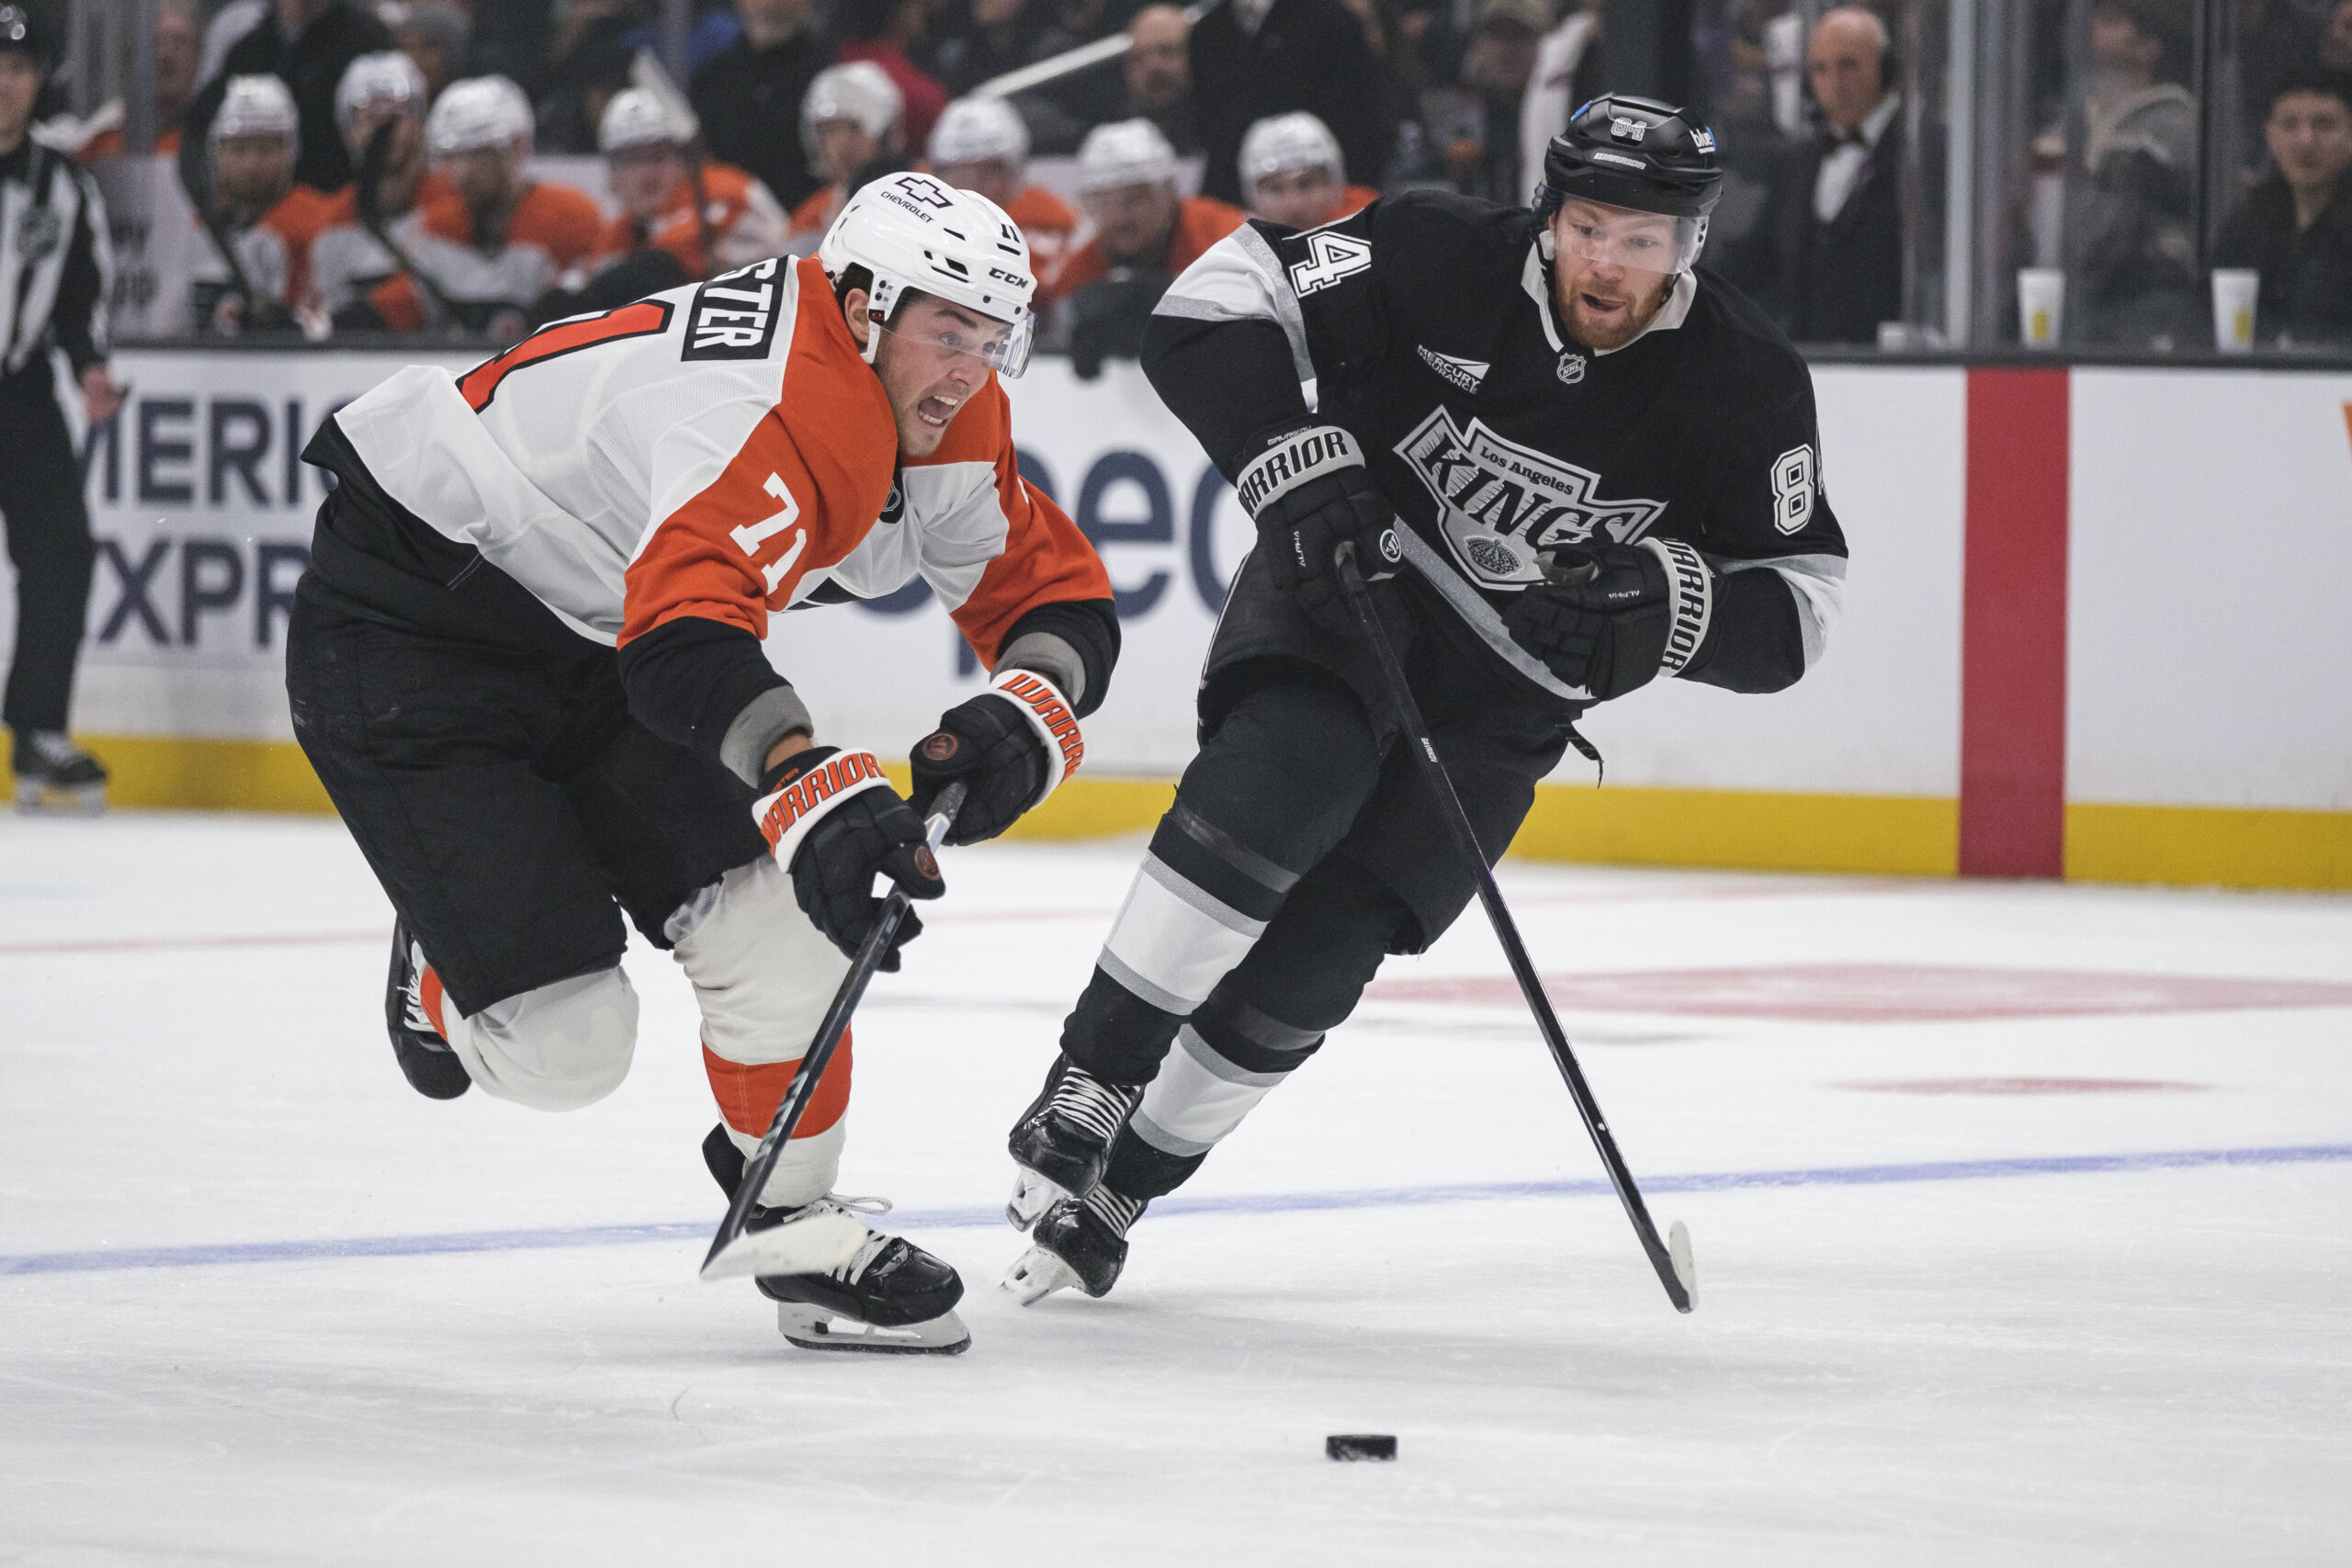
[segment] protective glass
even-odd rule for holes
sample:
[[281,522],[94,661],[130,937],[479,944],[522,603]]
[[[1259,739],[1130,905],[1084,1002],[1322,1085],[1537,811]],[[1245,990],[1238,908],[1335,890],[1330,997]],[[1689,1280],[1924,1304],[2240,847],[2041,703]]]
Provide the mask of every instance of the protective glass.
[[896,325],[884,326],[879,330],[905,343],[944,353],[963,355],[977,358],[1004,379],[1019,378],[1026,368],[1034,339],[1035,314],[1024,310],[1019,319],[1010,323],[989,321],[985,330],[975,331],[946,323],[909,331]]
[[1572,198],[1563,206],[1552,227],[1557,253],[1607,265],[1665,275],[1681,272],[1694,264],[1705,238],[1705,220],[1636,211]]

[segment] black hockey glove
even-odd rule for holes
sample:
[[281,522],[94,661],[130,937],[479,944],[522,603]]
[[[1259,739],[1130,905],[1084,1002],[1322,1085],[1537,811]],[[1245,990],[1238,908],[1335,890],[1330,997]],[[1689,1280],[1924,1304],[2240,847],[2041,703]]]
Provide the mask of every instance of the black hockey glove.
[[917,817],[927,817],[937,794],[952,781],[965,780],[968,793],[944,841],[961,845],[994,838],[1043,799],[1078,765],[1084,750],[1075,713],[1051,679],[1029,671],[1008,667],[992,681],[990,689],[942,714],[939,728],[916,745],[910,755],[912,775],[911,804]]
[[[876,874],[886,874],[914,899],[938,898],[944,891],[934,857],[924,844],[922,821],[888,784],[875,754],[826,746],[797,752],[767,772],[753,814],[773,852],[793,878],[797,901],[814,924],[844,953],[854,955],[877,920],[882,901],[872,893]],[[901,965],[898,951],[922,931],[920,918],[910,908],[879,967],[894,972]]]
[[1607,543],[1558,547],[1538,556],[1546,581],[1523,591],[1502,616],[1516,641],[1566,683],[1586,690],[1596,702],[1616,697],[1641,687],[1662,672],[1675,674],[1696,658],[1707,638],[1712,618],[1713,574],[1696,550],[1679,540],[1648,539],[1633,546]]
[[1369,581],[1391,578],[1401,558],[1395,510],[1371,479],[1354,436],[1338,427],[1302,421],[1259,437],[1237,480],[1237,497],[1256,523],[1261,550],[1275,589],[1295,594],[1302,608],[1325,630],[1347,637],[1357,631],[1354,618],[1340,592],[1333,558],[1340,542],[1354,541],[1358,566]]

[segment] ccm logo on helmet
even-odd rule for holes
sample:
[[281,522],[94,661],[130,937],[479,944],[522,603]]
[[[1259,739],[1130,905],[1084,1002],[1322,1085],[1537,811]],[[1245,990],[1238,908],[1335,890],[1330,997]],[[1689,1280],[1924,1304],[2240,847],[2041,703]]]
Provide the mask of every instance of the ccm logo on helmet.
[[777,288],[774,279],[778,262],[772,258],[713,279],[696,290],[690,310],[682,361],[765,359],[772,349],[777,318]]

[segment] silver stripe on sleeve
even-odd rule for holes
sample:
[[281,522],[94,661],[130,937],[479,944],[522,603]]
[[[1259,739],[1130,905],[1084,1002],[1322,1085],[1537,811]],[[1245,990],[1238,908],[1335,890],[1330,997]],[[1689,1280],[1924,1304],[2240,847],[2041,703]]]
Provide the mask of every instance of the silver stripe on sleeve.
[[1565,683],[1516,642],[1499,616],[1483,597],[1456,573],[1415,532],[1400,524],[1394,531],[1407,561],[1413,566],[1492,651],[1523,677],[1547,692],[1566,701],[1588,703],[1595,700],[1588,690]]
[[1011,668],[1024,670],[1049,679],[1068,698],[1073,707],[1083,700],[1085,690],[1085,664],[1078,650],[1065,638],[1055,633],[1037,631],[1024,634],[1003,649],[992,676]]
[[1778,572],[1792,591],[1798,609],[1805,665],[1808,670],[1818,661],[1825,649],[1826,637],[1839,616],[1849,560],[1843,557],[1826,554],[1808,554],[1747,560],[1718,559],[1713,563],[1719,574],[1766,567]]
[[1272,321],[1281,326],[1290,345],[1295,371],[1302,384],[1313,380],[1317,374],[1307,349],[1303,314],[1281,264],[1265,239],[1247,223],[1211,247],[1179,277],[1157,305],[1153,313],[1200,321]]
[[719,752],[721,764],[756,788],[765,770],[765,758],[775,744],[796,729],[813,735],[813,720],[803,702],[788,683],[763,691],[739,712],[723,737]]

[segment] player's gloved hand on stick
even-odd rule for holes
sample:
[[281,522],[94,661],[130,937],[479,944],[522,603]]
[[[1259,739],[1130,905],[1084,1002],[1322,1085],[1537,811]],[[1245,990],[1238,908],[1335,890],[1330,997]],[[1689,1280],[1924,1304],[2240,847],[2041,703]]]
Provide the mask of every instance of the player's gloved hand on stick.
[[953,845],[978,842],[997,836],[1025,812],[1042,802],[1082,761],[1083,744],[1074,710],[1052,680],[1031,671],[1009,668],[998,672],[988,690],[943,714],[938,729],[911,749],[911,807],[918,818],[927,818],[940,791],[956,780],[965,781],[968,793],[944,841]]
[[1367,472],[1358,441],[1343,429],[1307,419],[1258,437],[1236,481],[1237,497],[1256,523],[1261,550],[1275,589],[1295,594],[1299,604],[1324,629],[1349,636],[1356,630],[1355,620],[1340,592],[1333,557],[1342,540],[1355,542],[1357,565],[1370,581],[1390,578],[1401,558],[1394,510]]
[[[937,899],[945,890],[934,857],[925,844],[922,819],[888,784],[875,753],[821,745],[795,753],[768,770],[752,812],[775,857],[793,877],[797,900],[808,918],[843,953],[854,955],[878,919],[882,901],[872,891],[876,873],[885,874],[913,899]],[[910,908],[879,967],[894,972],[901,965],[898,951],[922,931],[920,918]]]
[[1588,691],[1596,701],[1612,698],[1639,688],[1661,673],[1676,673],[1699,655],[1711,626],[1713,573],[1695,549],[1679,540],[1647,539],[1633,545],[1600,543],[1557,547],[1538,556],[1546,580],[1523,591],[1502,616],[1516,641],[1566,683]]

